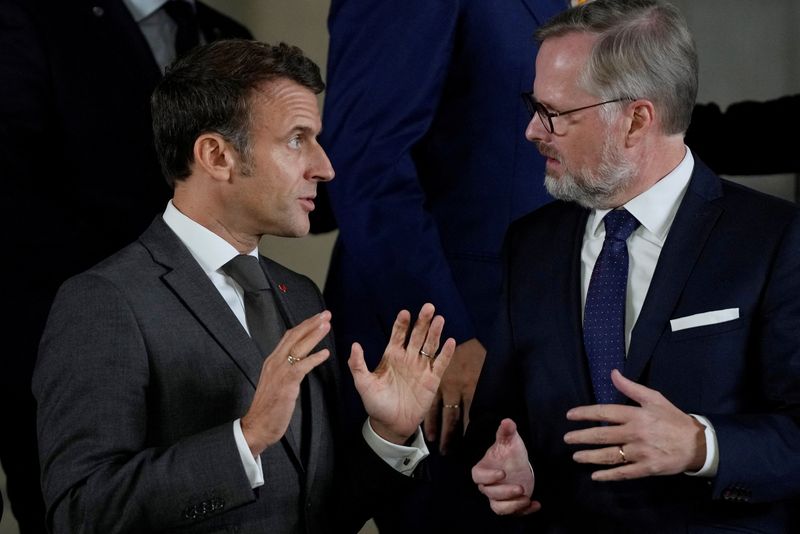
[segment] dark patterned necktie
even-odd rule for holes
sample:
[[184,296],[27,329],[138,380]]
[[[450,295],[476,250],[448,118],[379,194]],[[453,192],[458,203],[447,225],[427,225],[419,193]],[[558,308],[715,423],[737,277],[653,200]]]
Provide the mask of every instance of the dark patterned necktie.
[[[222,270],[237,282],[242,288],[244,292],[245,316],[248,329],[251,337],[258,347],[263,357],[268,356],[278,344],[284,332],[283,321],[279,313],[267,279],[258,259],[253,256],[241,254],[235,257],[223,266]],[[290,439],[294,441],[298,451],[302,451],[305,445],[303,438],[303,412],[301,395],[298,397],[287,433]],[[301,456],[305,462],[305,454],[301,452]]]
[[271,291],[265,274],[257,258],[249,255],[238,255],[222,267],[223,271],[236,281],[242,288],[244,292],[245,318],[250,335],[264,357],[270,354],[279,341],[283,333]]
[[181,57],[191,49],[199,44],[199,28],[195,11],[193,6],[189,3],[183,0],[169,0],[163,7],[166,12],[173,20],[177,26],[177,31],[175,44],[176,56]]
[[605,227],[605,238],[602,249],[595,264],[588,289],[584,311],[584,343],[589,363],[593,388],[597,403],[619,403],[623,398],[613,385],[610,376],[612,369],[623,369],[625,358],[625,324],[626,292],[628,272],[628,253],[626,241],[639,224],[634,216],[624,209],[610,211],[603,219]]

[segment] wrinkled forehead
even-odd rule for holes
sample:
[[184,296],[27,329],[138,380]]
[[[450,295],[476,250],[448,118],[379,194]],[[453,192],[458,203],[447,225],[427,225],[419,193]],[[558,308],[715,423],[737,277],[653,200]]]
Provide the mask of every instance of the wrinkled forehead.
[[293,128],[301,128],[319,132],[321,128],[321,120],[317,95],[308,88],[291,80],[282,78],[263,83],[252,92],[251,100],[252,115],[255,123],[269,124],[272,128],[280,130],[289,130]]
[[598,38],[597,34],[582,32],[571,32],[563,35],[550,37],[541,43],[536,62],[536,68],[533,91],[537,99],[546,104],[551,100],[573,97],[581,93],[585,93],[580,84],[581,78],[593,48]]

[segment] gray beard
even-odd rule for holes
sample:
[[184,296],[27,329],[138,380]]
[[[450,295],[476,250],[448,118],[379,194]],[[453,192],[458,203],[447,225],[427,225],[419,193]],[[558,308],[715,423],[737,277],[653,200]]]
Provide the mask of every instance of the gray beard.
[[549,194],[559,200],[574,202],[586,208],[593,209],[608,209],[618,207],[615,201],[620,195],[631,183],[635,176],[635,169],[631,163],[623,160],[622,156],[608,144],[604,144],[602,160],[598,168],[593,170],[586,168],[573,172],[566,168],[559,179],[547,173],[545,180],[545,186]]

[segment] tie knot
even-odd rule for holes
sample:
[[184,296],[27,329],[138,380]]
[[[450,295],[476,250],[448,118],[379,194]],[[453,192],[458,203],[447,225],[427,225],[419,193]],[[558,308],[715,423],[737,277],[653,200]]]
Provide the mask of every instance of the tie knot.
[[611,239],[625,242],[630,235],[639,225],[639,221],[625,209],[610,211],[603,219],[605,227],[606,239]]
[[236,256],[222,267],[223,271],[237,282],[243,289],[247,293],[256,292],[270,288],[266,277],[261,267],[258,259],[253,256],[241,254]]

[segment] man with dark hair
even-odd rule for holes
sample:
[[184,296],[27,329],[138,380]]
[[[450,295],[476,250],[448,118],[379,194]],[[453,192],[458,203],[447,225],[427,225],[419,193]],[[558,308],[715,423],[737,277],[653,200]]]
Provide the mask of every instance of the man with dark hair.
[[158,160],[154,151],[148,100],[165,67],[181,50],[181,45],[232,37],[251,38],[250,32],[237,22],[199,1],[177,0],[0,0],[0,167],[4,178],[2,224],[7,228],[24,224],[26,231],[9,233],[5,241],[6,256],[3,266],[5,300],[14,304],[1,325],[4,349],[0,359],[0,405],[5,407],[0,456],[7,478],[7,497],[22,534],[45,534],[44,511],[40,489],[35,426],[35,404],[29,387],[37,349],[51,303],[60,284],[136,238],[168,201],[171,192],[160,177]]
[[652,0],[598,0],[558,15],[536,32],[541,43],[532,92],[522,95],[532,115],[525,135],[547,159],[546,187],[557,200],[517,222],[507,236],[504,298],[497,342],[490,350],[492,362],[480,378],[467,439],[475,447],[472,477],[496,514],[529,516],[505,524],[539,532],[785,532],[790,499],[800,492],[800,214],[796,206],[719,179],[683,145],[697,90],[697,56],[686,23],[675,7]]
[[337,365],[330,334],[330,319],[317,288],[308,279],[257,254],[261,235],[305,236],[318,183],[333,179],[333,168],[316,139],[321,127],[316,95],[324,88],[317,66],[294,47],[233,39],[198,47],[170,69],[152,97],[155,146],[175,192],[166,209],[133,244],[62,285],[47,323],[34,376],[40,449],[48,524],[53,532],[146,532],[179,530],[189,532],[353,532],[398,493],[416,483],[411,476],[427,453],[419,425],[432,402],[456,344],[451,338],[439,347],[444,320],[425,304],[413,328],[407,311],[399,313],[381,364],[373,374],[368,371],[360,345],[354,343],[348,363],[368,416],[359,434],[343,434]]

